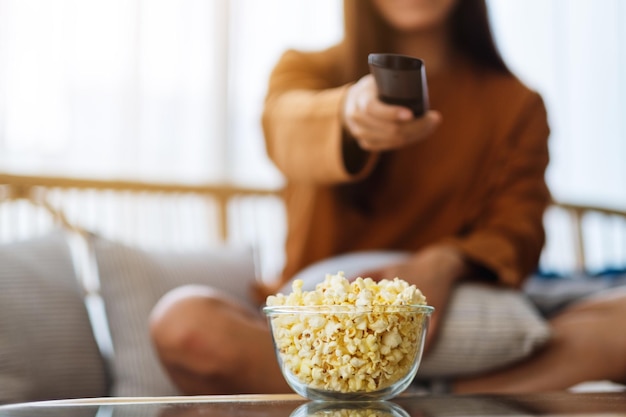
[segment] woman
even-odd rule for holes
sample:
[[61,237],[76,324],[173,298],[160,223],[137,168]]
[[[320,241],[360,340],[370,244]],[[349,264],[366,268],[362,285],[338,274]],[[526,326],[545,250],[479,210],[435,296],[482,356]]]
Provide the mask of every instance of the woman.
[[[548,128],[546,114],[541,98],[513,77],[501,59],[491,38],[484,1],[469,0],[407,1],[345,1],[346,37],[339,46],[317,53],[286,52],[271,77],[263,121],[269,155],[287,178],[286,198],[288,222],[287,261],[282,283],[310,263],[346,252],[372,249],[407,250],[415,253],[411,261],[382,271],[363,271],[366,276],[399,276],[417,285],[436,309],[429,337],[433,337],[453,284],[460,279],[477,278],[517,287],[536,266],[544,239],[542,216],[550,197],[543,177],[548,161]],[[419,57],[425,61],[432,111],[416,119],[407,108],[380,103],[373,77],[369,73],[367,58],[369,52],[389,52]]]
[[[428,336],[436,337],[437,326],[455,283],[465,279],[483,280],[517,288],[537,263],[544,239],[542,217],[550,196],[543,177],[548,161],[548,129],[546,113],[541,98],[517,80],[502,61],[491,37],[484,0],[345,0],[345,35],[342,43],[325,51],[310,53],[287,51],[271,75],[263,120],[268,153],[287,179],[285,198],[288,218],[287,261],[281,280],[260,295],[271,293],[301,269],[317,261],[343,253],[371,249],[405,250],[414,254],[407,262],[360,274],[377,278],[398,276],[418,286],[437,309]],[[152,317],[152,332],[159,355],[173,380],[187,394],[289,392],[277,364],[264,318],[208,288],[204,293],[182,289],[166,296],[156,307]],[[371,52],[389,52],[419,57],[425,60],[432,111],[416,119],[408,109],[379,102],[373,77],[368,74],[367,55]],[[544,381],[523,368],[457,382],[454,388],[457,392],[516,390],[521,377],[521,390],[568,387],[591,374],[587,373]],[[570,359],[576,351],[561,353],[562,343],[546,348],[554,357]],[[536,363],[549,367],[556,359],[549,357]],[[572,335],[571,329],[562,333],[566,341]]]

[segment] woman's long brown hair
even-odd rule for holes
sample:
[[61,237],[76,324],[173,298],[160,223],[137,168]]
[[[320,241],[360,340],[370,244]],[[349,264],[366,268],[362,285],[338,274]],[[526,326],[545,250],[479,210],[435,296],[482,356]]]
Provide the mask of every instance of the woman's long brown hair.
[[[344,38],[342,43],[344,63],[344,76],[346,82],[356,80],[369,72],[367,64],[367,55],[372,52],[389,52],[388,41],[391,30],[374,7],[371,0],[344,0]],[[457,49],[480,65],[506,73],[510,72],[499,52],[492,34],[485,0],[459,0],[451,16],[452,41]]]

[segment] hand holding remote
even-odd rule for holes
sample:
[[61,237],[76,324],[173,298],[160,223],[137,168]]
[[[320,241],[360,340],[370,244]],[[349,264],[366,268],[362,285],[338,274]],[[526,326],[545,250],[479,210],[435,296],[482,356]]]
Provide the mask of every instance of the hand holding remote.
[[342,125],[348,134],[345,138],[354,140],[362,150],[373,151],[388,151],[405,147],[428,138],[439,126],[442,120],[440,112],[429,110],[428,98],[423,63],[415,58],[385,54],[383,59],[379,61],[380,56],[374,55],[370,57],[372,73],[366,75],[348,88],[342,109]]

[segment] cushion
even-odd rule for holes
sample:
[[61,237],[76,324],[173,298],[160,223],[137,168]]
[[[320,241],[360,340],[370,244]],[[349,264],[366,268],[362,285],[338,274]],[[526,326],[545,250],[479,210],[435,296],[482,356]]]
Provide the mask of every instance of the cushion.
[[626,269],[613,269],[591,274],[586,272],[578,271],[565,275],[557,275],[541,273],[537,273],[531,276],[524,285],[524,291],[538,308],[544,317],[552,317],[570,305],[590,295],[608,289],[626,286]]
[[[466,282],[458,285],[452,295],[445,318],[441,325],[437,339],[425,355],[419,369],[417,378],[444,378],[469,375],[496,369],[524,358],[547,341],[550,336],[549,326],[523,292],[479,283]],[[323,280],[326,274],[342,271],[349,277],[358,276],[360,272],[402,261],[411,255],[405,252],[370,251],[345,254],[315,263],[298,273],[293,279],[302,279],[306,290],[312,290],[317,283]],[[282,292],[289,292],[291,283],[282,288]]]
[[255,277],[252,251],[248,248],[217,247],[195,252],[149,251],[139,249],[98,237],[91,239],[97,263],[102,295],[106,308],[115,354],[113,360],[113,372],[114,382],[111,394],[117,396],[147,396],[174,395],[178,393],[161,366],[151,342],[148,324],[150,312],[159,299],[168,291],[185,284],[204,284],[224,290],[243,301],[252,303],[248,295],[248,290]]
[[417,377],[448,377],[469,375],[493,370],[523,359],[548,341],[550,334],[549,326],[523,292],[516,290],[475,283],[467,283],[459,285],[452,295],[448,309],[438,337],[421,364]]
[[107,394],[107,382],[104,364],[93,336],[64,232],[56,230],[43,236],[15,243],[0,245],[0,403],[5,403],[79,397],[102,396]]

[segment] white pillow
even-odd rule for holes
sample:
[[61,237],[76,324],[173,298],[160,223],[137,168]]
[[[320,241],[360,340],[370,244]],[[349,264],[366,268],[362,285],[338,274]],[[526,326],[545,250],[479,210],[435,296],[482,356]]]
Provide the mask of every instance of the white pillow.
[[[401,262],[410,256],[408,252],[382,251],[365,251],[361,252],[356,252],[340,255],[323,260],[310,265],[296,274],[291,281],[298,279],[303,280],[303,290],[312,291],[318,283],[324,280],[326,274],[334,274],[340,271],[344,272],[346,277],[350,278],[359,276],[361,273],[395,263]],[[287,293],[291,292],[291,282],[287,282],[279,292]]]
[[[418,379],[458,377],[489,371],[515,362],[527,356],[547,341],[550,336],[549,326],[523,292],[484,284],[467,282],[459,284],[453,293],[436,341],[423,358],[417,375]],[[310,290],[328,274],[343,271],[347,277],[357,276],[364,271],[402,261],[411,255],[406,252],[384,251],[366,251],[342,255],[324,260],[311,265],[297,274],[294,278],[304,280],[304,289]],[[291,292],[291,283],[287,283],[280,291],[284,293]]]
[[524,293],[517,290],[497,287],[485,284],[471,283],[459,284],[453,295],[437,339],[421,363],[417,378],[464,376],[497,369],[521,360],[546,343],[551,335],[547,321],[543,319]]
[[209,285],[226,291],[243,301],[252,303],[247,291],[255,277],[252,251],[248,248],[218,247],[196,252],[150,252],[93,236],[92,242],[97,262],[102,295],[106,308],[115,354],[113,360],[113,379],[112,396],[162,396],[179,394],[167,376],[158,359],[150,339],[148,323],[150,312],[158,300],[167,292],[181,285],[192,284]]
[[54,399],[103,396],[108,394],[105,366],[95,341],[83,300],[83,294],[78,282],[64,231],[56,230],[43,236],[15,243],[0,245],[0,403],[6,403]]

